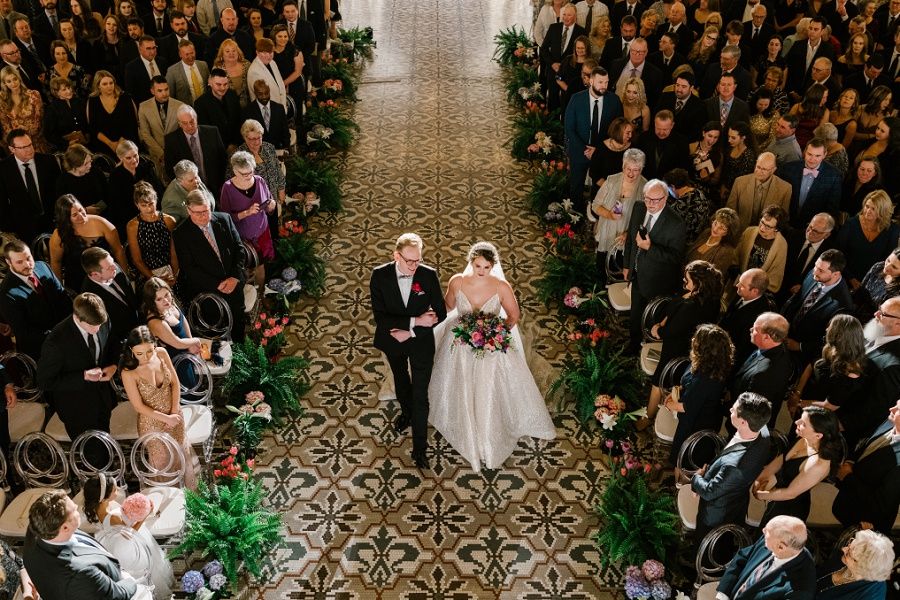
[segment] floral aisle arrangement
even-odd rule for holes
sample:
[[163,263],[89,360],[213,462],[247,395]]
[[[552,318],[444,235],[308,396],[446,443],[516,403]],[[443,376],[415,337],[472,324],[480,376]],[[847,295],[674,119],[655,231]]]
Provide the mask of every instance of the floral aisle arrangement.
[[232,421],[233,441],[233,447],[237,447],[236,459],[240,461],[255,457],[262,440],[264,432],[271,427],[273,423],[271,406],[265,402],[265,396],[261,391],[255,390],[245,394],[245,404],[240,407],[228,405],[227,409],[237,415]]
[[513,158],[523,161],[540,160],[547,158],[556,159],[562,159],[564,154],[560,145],[553,140],[561,141],[563,136],[563,129],[557,111],[549,112],[543,103],[528,101],[523,112],[515,117],[512,124],[513,134],[506,143],[510,148]]
[[[566,163],[562,160],[552,160],[542,162],[534,180],[532,187],[527,196],[526,201],[531,211],[539,217],[543,217],[549,213],[551,206],[565,202],[571,203],[568,199],[560,200],[568,191],[568,175]],[[546,219],[548,223],[553,221]]]
[[261,392],[271,408],[271,415],[277,426],[283,416],[299,416],[303,412],[298,400],[310,390],[308,371],[309,363],[306,359],[296,356],[286,356],[274,361],[270,360],[266,348],[247,338],[242,344],[233,346],[232,366],[223,384],[224,393],[245,398],[248,392],[255,391]]
[[512,344],[512,334],[505,321],[499,316],[479,312],[460,315],[458,324],[452,330],[454,337],[453,348],[463,346],[469,348],[478,359],[495,352],[507,353]]
[[287,184],[292,196],[300,195],[305,200],[308,194],[312,194],[319,199],[319,210],[329,212],[339,212],[341,208],[341,194],[340,190],[341,174],[336,165],[324,159],[308,157],[298,155],[287,161]]
[[534,64],[537,60],[537,50],[531,37],[525,30],[517,25],[502,30],[494,36],[495,48],[493,59],[502,66],[509,67],[521,64]]
[[[373,34],[373,29],[370,27],[361,28],[357,27],[349,29],[339,29],[338,33],[338,37],[344,45],[341,54],[346,57],[352,62],[359,58],[368,59],[372,58],[376,44]],[[345,52],[347,48],[351,52]]]
[[[632,565],[626,568],[625,587],[626,596],[631,600],[667,600],[672,598],[673,590],[666,580],[665,566],[657,560],[648,559],[640,566]],[[678,590],[675,600],[690,600],[687,595]]]
[[190,600],[216,600],[229,597],[229,582],[223,571],[222,563],[217,560],[211,560],[200,570],[192,570],[185,572],[181,579],[182,589],[187,595]]
[[335,150],[346,151],[353,143],[360,128],[343,109],[339,100],[327,99],[315,106],[309,108],[305,117],[308,127],[307,144],[311,152],[325,152],[329,150]]
[[[602,283],[597,265],[596,253],[590,245],[585,234],[581,233],[568,222],[560,226],[554,226],[545,233],[549,252],[544,258],[542,276],[535,281],[537,297],[547,305],[554,301],[559,301],[574,287],[582,289],[599,289]],[[606,292],[597,292],[598,295]]]
[[324,293],[326,278],[325,262],[318,252],[318,245],[315,239],[309,235],[309,229],[303,226],[300,218],[286,219],[279,229],[279,238],[276,243],[275,272],[281,276],[269,279],[268,287],[286,296],[289,301],[296,301],[302,293],[318,298]]

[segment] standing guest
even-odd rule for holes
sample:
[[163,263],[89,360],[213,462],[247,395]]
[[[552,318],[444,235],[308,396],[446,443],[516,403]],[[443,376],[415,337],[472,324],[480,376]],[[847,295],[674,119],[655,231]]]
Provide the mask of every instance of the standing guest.
[[673,113],[675,121],[675,132],[692,139],[703,125],[705,118],[705,108],[702,102],[695,93],[694,83],[695,79],[692,72],[685,70],[674,77],[672,91],[663,92],[653,112],[657,113],[663,110],[669,110]]
[[636,77],[626,80],[622,94],[619,96],[623,106],[623,114],[633,125],[638,134],[645,132],[649,129],[650,121],[650,109],[647,103],[647,99],[642,80]]
[[770,152],[763,152],[757,158],[753,173],[737,177],[731,189],[726,206],[737,212],[739,219],[739,230],[743,231],[752,224],[757,222],[762,214],[764,206],[773,204],[780,207],[786,214],[789,209],[791,189],[788,183],[774,174],[776,169],[776,156]]
[[888,254],[886,259],[873,264],[861,282],[861,286],[854,290],[853,296],[857,309],[855,314],[863,322],[868,321],[882,303],[889,298],[900,295],[900,248],[895,248]]
[[[864,68],[870,57],[868,50],[868,36],[864,33],[858,33],[851,36],[846,45],[844,54],[837,58],[837,72],[841,77],[844,87],[849,87],[863,72]],[[871,91],[867,89],[866,92]]]
[[883,86],[892,87],[893,78],[887,76],[883,73],[886,64],[881,54],[875,54],[866,58],[864,66],[860,64],[855,72],[847,76],[843,81],[844,87],[856,89],[860,95],[860,102],[867,103],[873,91],[876,87]]
[[556,80],[556,84],[560,89],[560,102],[561,112],[565,114],[566,107],[571,97],[578,92],[587,88],[582,82],[582,71],[584,67],[585,60],[589,58],[589,39],[585,36],[581,36],[575,40],[573,53],[563,61],[560,71],[561,78]]
[[0,229],[14,233],[21,240],[33,240],[38,234],[48,231],[52,226],[54,215],[53,205],[55,181],[59,174],[59,167],[54,157],[46,154],[36,153],[34,144],[27,132],[21,129],[15,129],[8,132],[5,138],[10,155],[0,162],[0,178],[4,182],[0,189]]
[[813,137],[815,128],[827,122],[830,116],[830,112],[826,105],[828,100],[828,92],[825,87],[814,83],[806,91],[801,101],[791,107],[790,114],[797,116],[798,124],[795,133],[799,146],[805,146]]
[[590,31],[589,39],[590,43],[590,54],[595,60],[599,60],[604,50],[607,43],[612,38],[612,28],[609,16],[601,16],[596,19],[593,27]]
[[[218,130],[221,138],[229,152],[233,151],[240,142],[241,108],[238,96],[230,87],[228,75],[223,69],[213,68],[208,79],[208,90],[194,102],[198,123],[205,126],[211,126]],[[224,165],[224,158],[221,164]]]
[[[60,282],[46,263],[42,261],[35,261],[28,246],[16,238],[5,244],[3,250],[5,259],[9,272],[0,285],[0,313],[10,326],[15,337],[17,351],[25,353],[36,361],[39,359],[44,340],[56,324],[71,314],[71,300]],[[0,433],[4,429],[0,425]]]
[[776,122],[780,116],[774,107],[772,92],[764,87],[758,90],[753,99],[751,105],[751,113],[749,124],[755,147],[760,148],[766,148],[774,139],[773,130]]
[[[741,65],[745,62],[741,60],[744,55],[738,46],[726,45],[721,51],[718,64],[710,64],[705,70],[700,89],[701,97],[706,98],[712,97],[717,92],[723,77],[730,76],[734,83],[733,94],[744,104],[753,88],[750,72]],[[728,37],[732,36],[729,25]],[[741,26],[734,24],[737,28]]]
[[722,128],[718,120],[707,122],[700,130],[700,137],[689,145],[689,152],[692,160],[694,179],[709,190],[714,180],[718,178],[719,172],[723,159],[720,142],[722,134]]
[[201,32],[204,36],[208,36],[215,31],[218,25],[221,13],[227,8],[234,9],[231,0],[218,0],[215,6],[218,8],[218,14],[210,0],[200,0],[194,4],[194,18],[190,20],[199,26]]
[[214,193],[218,193],[224,181],[224,165],[226,158],[226,150],[223,145],[223,141],[215,127],[207,125],[198,125],[197,113],[191,106],[183,105],[177,110],[177,117],[180,129],[167,134],[165,138],[165,150],[166,172],[174,174],[174,165],[182,160],[190,160],[197,166],[200,177]]
[[58,152],[63,152],[73,144],[87,144],[85,114],[86,104],[84,99],[75,95],[73,84],[69,80],[57,77],[50,78],[49,89],[51,98],[44,113],[43,130],[45,138],[52,149]]
[[849,169],[849,158],[845,147],[840,143],[838,129],[830,122],[817,126],[813,133],[814,137],[821,139],[826,143],[826,156],[825,161],[833,166],[839,173],[842,179],[846,176]]
[[849,600],[879,600],[886,597],[894,560],[893,544],[887,536],[873,531],[862,530],[856,532],[847,545],[840,550],[836,548],[829,560],[818,570],[817,591],[816,599],[824,600],[840,599]]
[[720,9],[720,3],[716,0],[701,0],[689,8],[689,12],[688,25],[698,36],[701,35],[706,27],[707,20],[710,14],[715,13],[719,13]]
[[701,232],[687,252],[687,261],[702,260],[711,263],[723,276],[723,284],[727,284],[733,277],[732,271],[736,269],[737,263],[736,247],[739,239],[739,233],[737,213],[728,208],[723,208],[716,211],[711,220],[711,225]]
[[624,117],[616,117],[611,123],[607,132],[608,136],[602,143],[597,145],[591,159],[589,173],[595,189],[601,187],[609,176],[620,171],[623,155],[631,146],[635,126]]
[[576,7],[571,4],[565,4],[560,10],[560,21],[549,25],[546,36],[540,46],[541,72],[543,76],[542,89],[547,100],[547,109],[552,111],[560,107],[559,87],[555,82],[562,78],[561,71],[563,61],[574,52],[575,41],[578,37],[587,35],[587,31],[576,23]]
[[834,247],[834,240],[831,236],[835,226],[835,220],[827,213],[817,213],[806,227],[802,235],[796,230],[789,233],[788,246],[788,255],[785,271],[785,275],[778,299],[783,302],[801,289],[801,284],[812,269],[816,261],[823,252]]
[[188,215],[185,202],[187,194],[198,189],[204,196],[211,207],[215,208],[215,199],[207,187],[200,179],[197,166],[189,160],[181,160],[174,165],[174,177],[168,186],[162,198],[162,212],[175,219],[176,225],[180,225]]
[[829,122],[837,128],[838,136],[838,140],[848,151],[856,132],[859,109],[859,93],[854,89],[849,89],[844,89],[831,109],[829,115]]
[[733,74],[726,73],[721,76],[716,87],[716,93],[709,97],[705,102],[707,121],[718,121],[724,128],[733,126],[736,122],[748,122],[750,115],[749,108],[745,101],[735,95],[737,87],[736,80]]
[[27,89],[24,85],[18,71],[12,67],[7,66],[0,70],[0,125],[4,131],[9,132],[16,129],[23,129],[31,138],[37,152],[48,152],[48,146],[44,138],[42,128],[44,106],[39,91]]
[[786,72],[784,69],[777,67],[770,67],[766,70],[763,83],[750,94],[748,98],[748,103],[753,103],[757,95],[764,89],[769,90],[772,94],[772,108],[781,115],[788,114],[791,104],[789,99],[783,88],[783,78]]
[[[276,209],[267,215],[271,234],[273,241],[278,238],[279,214],[284,208],[286,193],[286,183],[285,176],[273,145],[263,140],[263,127],[259,122],[249,118],[240,129],[245,142],[238,147],[238,151],[250,152],[256,164],[255,173],[264,180],[277,203]],[[225,177],[231,177],[235,174],[230,163]]]
[[305,64],[303,53],[291,42],[286,25],[275,25],[271,30],[270,35],[274,43],[274,61],[284,82],[296,106],[296,113],[295,118],[299,124],[305,106],[308,82],[303,73]]
[[[687,59],[680,49],[676,47],[680,40],[678,35],[664,30],[659,37],[659,51],[653,53],[648,56],[648,62],[658,68],[662,74],[662,82],[665,84],[674,81],[675,68],[687,64]],[[693,42],[691,38],[690,45],[683,51],[686,53],[690,51],[690,46]]]
[[779,75],[776,87],[783,88],[783,73],[786,63],[782,55],[783,44],[782,43],[782,36],[773,33],[769,36],[763,51],[756,53],[757,59],[751,69],[751,79],[755,87],[760,87],[765,85],[765,81],[770,69],[774,67],[779,69]]
[[811,19],[806,31],[807,39],[793,44],[787,54],[786,58],[788,75],[786,80],[790,97],[795,101],[799,101],[803,90],[807,88],[812,76],[812,66],[816,59],[823,57],[831,60],[835,58],[834,48],[825,37],[825,29],[827,22],[822,17],[816,16]]
[[625,86],[630,79],[639,78],[643,82],[647,98],[650,104],[655,104],[658,100],[664,84],[661,71],[646,61],[649,50],[647,39],[638,37],[630,44],[628,56],[620,58],[612,63],[610,69],[610,80],[614,85],[615,92],[620,96],[624,95]]
[[138,125],[136,107],[130,96],[119,87],[114,76],[110,72],[102,70],[95,73],[92,92],[87,105],[86,116],[88,131],[92,140],[92,148],[97,152],[101,152],[114,157],[120,141],[138,139]]
[[535,21],[533,29],[533,36],[537,46],[541,46],[543,43],[550,25],[560,22],[562,17],[561,10],[564,5],[567,4],[567,0],[551,0],[548,2],[543,2]]
[[[223,8],[220,5],[219,27],[214,31],[210,33],[207,48],[207,63],[216,62],[216,52],[229,42],[235,43],[243,56],[247,56],[250,61],[255,55],[254,39],[245,31],[238,29],[238,16],[234,8]],[[324,49],[324,39],[321,45]]]
[[186,203],[189,218],[178,226],[173,234],[180,267],[180,283],[186,300],[191,300],[200,293],[211,293],[220,295],[230,306],[233,321],[231,333],[232,340],[240,344],[244,338],[244,299],[243,286],[245,278],[245,260],[240,237],[231,217],[227,213],[213,212],[207,197],[197,190],[187,194]]
[[[279,150],[286,151],[290,145],[290,131],[284,105],[280,104],[272,99],[269,85],[261,79],[257,79],[253,84],[254,100],[248,104],[243,113],[246,119],[252,119],[264,126],[264,139]],[[244,134],[242,124],[241,130],[242,138]]]
[[151,98],[151,85],[152,79],[165,73],[167,67],[162,58],[158,56],[158,49],[156,40],[151,35],[145,35],[140,38],[138,46],[139,56],[125,65],[124,70],[124,87],[137,104]]
[[249,96],[247,75],[251,63],[245,57],[241,49],[234,40],[226,39],[219,48],[212,62],[212,68],[222,69],[228,77],[231,90],[237,95],[242,109],[249,101]]
[[840,175],[834,167],[824,162],[826,154],[825,141],[814,138],[805,146],[803,160],[788,163],[780,172],[782,178],[792,186],[790,221],[791,226],[799,229],[809,222],[816,213],[827,212],[834,217],[838,214],[842,184]]
[[98,166],[94,167],[92,154],[85,146],[76,143],[71,145],[64,153],[62,157],[62,165],[65,171],[58,178],[56,188],[56,197],[67,194],[71,194],[77,198],[88,214],[97,215],[102,215],[107,206],[107,179]]
[[748,123],[743,121],[735,123],[728,127],[728,135],[727,139],[729,150],[724,153],[720,179],[720,196],[723,200],[728,197],[736,179],[741,176],[754,172],[757,153]]
[[639,137],[635,147],[642,150],[647,158],[645,169],[646,176],[654,178],[659,177],[675,168],[689,169],[690,161],[687,138],[674,132],[674,116],[671,111],[663,110],[656,114],[652,130],[646,132]]
[[127,224],[137,213],[133,200],[135,187],[138,182],[143,181],[149,183],[160,196],[164,189],[150,161],[141,161],[136,144],[129,140],[123,140],[119,145],[116,152],[119,162],[109,175],[109,189],[123,195],[111,198],[105,214],[119,232],[120,238],[125,236],[125,228]]
[[770,312],[774,310],[775,306],[768,294],[768,277],[764,270],[758,269],[749,269],[739,276],[735,284],[737,295],[729,304],[720,322],[720,326],[728,333],[734,344],[734,366],[740,367],[756,349],[746,332],[752,327],[758,316],[765,312]]
[[171,235],[176,225],[175,219],[157,209],[157,193],[147,181],[139,181],[134,187],[134,201],[139,214],[129,222],[126,227],[128,246],[132,264],[144,280],[156,276],[161,278],[172,287],[176,284],[179,272],[178,261]]
[[104,18],[103,25],[103,32],[100,38],[94,45],[94,53],[93,64],[100,70],[113,73],[121,74],[123,51],[123,46],[127,41],[120,36],[119,22],[116,16],[109,15]]
[[776,121],[773,133],[775,139],[765,150],[772,153],[776,156],[777,167],[782,168],[786,165],[794,161],[799,160],[802,156],[802,150],[796,138],[796,131],[799,120],[795,115],[789,114],[784,114]]
[[81,291],[95,294],[103,300],[109,318],[110,334],[110,351],[114,357],[118,355],[123,341],[139,321],[138,312],[139,305],[132,283],[107,251],[101,248],[89,248],[81,255],[81,263],[86,276]]
[[[102,17],[101,13],[91,10],[90,4],[84,0],[72,0],[70,6],[72,15],[71,20],[75,34],[84,39],[93,42],[101,37],[101,29],[100,25]],[[60,20],[60,37],[62,37],[63,26],[63,22]],[[96,2],[95,6],[99,8],[105,2]]]
[[587,217],[589,221],[594,221],[594,236],[597,243],[598,264],[604,264],[607,251],[623,237],[630,219],[634,205],[642,198],[643,190],[646,180],[641,174],[644,163],[644,153],[636,149],[630,149],[623,152],[621,172],[611,175],[605,179],[591,205]]
[[707,227],[712,210],[712,204],[703,190],[694,186],[686,170],[682,169],[674,169],[665,174],[664,179],[671,189],[671,195],[670,206],[681,218],[685,225],[688,244],[693,244],[703,229]]
[[180,101],[170,97],[170,87],[168,82],[162,75],[157,75],[151,81],[151,97],[140,104],[138,110],[139,134],[141,142],[148,152],[158,173],[165,175],[164,162],[164,139],[167,134],[177,129],[178,125],[176,114],[179,107],[184,104]]

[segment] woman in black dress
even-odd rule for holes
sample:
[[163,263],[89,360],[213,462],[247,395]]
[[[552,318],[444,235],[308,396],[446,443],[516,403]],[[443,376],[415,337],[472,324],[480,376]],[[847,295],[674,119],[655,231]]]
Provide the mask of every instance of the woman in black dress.
[[93,63],[98,69],[113,73],[117,76],[121,76],[121,72],[122,68],[120,55],[124,41],[124,29],[120,32],[119,21],[114,15],[110,15],[104,18],[103,33],[100,38],[94,45],[94,54]]
[[275,46],[273,60],[278,68],[287,89],[297,106],[297,112],[302,113],[301,106],[306,101],[306,78],[302,76],[305,65],[303,54],[290,42],[287,28],[283,23],[272,27],[270,34]]
[[96,73],[93,82],[93,90],[87,104],[87,121],[92,140],[92,150],[100,152],[116,158],[116,149],[121,141],[138,139],[137,116],[136,107],[130,96],[119,87],[113,74],[107,71],[101,70]]
[[138,213],[133,201],[136,184],[142,181],[149,183],[160,197],[165,190],[158,178],[151,162],[140,159],[137,146],[131,140],[124,140],[118,145],[117,154],[120,161],[110,174],[109,179],[109,189],[116,191],[110,196],[106,215],[124,238],[125,226]]
[[56,192],[57,197],[67,194],[73,194],[85,208],[89,214],[102,215],[107,206],[107,178],[93,162],[93,155],[85,146],[76,143],[71,145],[64,153],[62,159],[63,172],[57,181]]
[[873,264],[863,279],[861,286],[852,292],[856,309],[855,313],[860,322],[867,322],[884,301],[892,297],[900,295],[900,247],[891,251],[885,260]]
[[178,261],[171,232],[175,227],[176,223],[174,218],[157,210],[157,194],[151,184],[145,181],[139,181],[134,186],[134,202],[139,214],[129,222],[126,228],[129,252],[134,266],[144,280],[158,276],[171,286],[175,286],[179,272]]
[[847,215],[856,215],[862,208],[864,199],[872,192],[882,187],[881,164],[877,158],[867,158],[859,155],[854,162],[854,166],[849,173],[844,185],[841,200],[841,211]]
[[0,572],[3,576],[0,585],[0,600],[13,600],[21,587],[24,597],[33,598],[38,598],[39,594],[24,566],[23,561],[5,541],[0,540]]
[[593,183],[592,197],[609,176],[622,171],[622,161],[625,151],[631,147],[634,130],[633,124],[624,117],[616,117],[609,126],[607,139],[597,146],[592,156],[589,169],[590,176]]
[[54,77],[50,79],[49,87],[51,99],[46,106],[43,121],[43,130],[46,139],[54,151],[60,152],[64,151],[72,144],[87,144],[85,114],[86,104],[84,99],[75,95],[73,84],[67,79],[59,77]]

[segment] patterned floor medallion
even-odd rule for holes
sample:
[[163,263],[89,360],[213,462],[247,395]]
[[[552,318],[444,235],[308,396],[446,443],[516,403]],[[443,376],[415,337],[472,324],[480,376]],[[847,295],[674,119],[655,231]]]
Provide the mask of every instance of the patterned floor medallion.
[[416,231],[426,240],[426,262],[438,268],[442,282],[463,268],[465,249],[477,239],[492,240],[502,251],[506,273],[518,293],[533,350],[555,366],[563,359],[563,321],[534,298],[532,285],[545,251],[540,227],[522,203],[532,177],[504,149],[510,115],[503,93],[500,69],[491,61],[493,35],[504,26],[531,23],[529,0],[458,0],[393,2],[343,0],[348,25],[372,25],[378,45],[374,60],[367,66],[355,115],[361,127],[360,140],[345,158],[344,212],[311,223],[328,262],[328,291],[318,302],[304,301],[295,310],[289,349],[310,359],[316,385],[303,401],[307,412],[268,438],[257,462],[271,505],[284,512],[286,542],[271,558],[262,579],[243,591],[246,597],[299,600],[465,600],[469,599],[582,600],[619,597],[610,590],[622,580],[619,573],[598,574],[598,551],[589,538],[598,525],[593,510],[605,475],[595,437],[551,403],[559,438],[550,442],[524,438],[502,468],[475,473],[439,435],[431,431],[432,469],[426,473],[413,468],[410,437],[393,432],[397,403],[377,399],[382,383],[382,360],[371,344],[374,327],[369,309],[368,280],[372,267],[390,259],[391,241],[404,231]]

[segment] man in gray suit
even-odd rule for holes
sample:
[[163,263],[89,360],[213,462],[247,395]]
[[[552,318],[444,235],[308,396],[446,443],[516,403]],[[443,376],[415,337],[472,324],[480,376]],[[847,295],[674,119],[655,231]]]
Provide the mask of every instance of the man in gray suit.
[[207,65],[204,61],[196,60],[196,49],[193,43],[187,40],[182,40],[178,46],[179,61],[168,68],[165,78],[168,83],[171,97],[176,99],[182,103],[193,106],[195,100],[205,92],[209,75],[209,70]]
[[164,136],[178,128],[177,111],[184,103],[170,97],[170,87],[166,79],[160,75],[152,78],[150,91],[153,97],[141,103],[138,110],[139,136],[157,167],[157,172],[162,174],[167,179],[164,169]]

